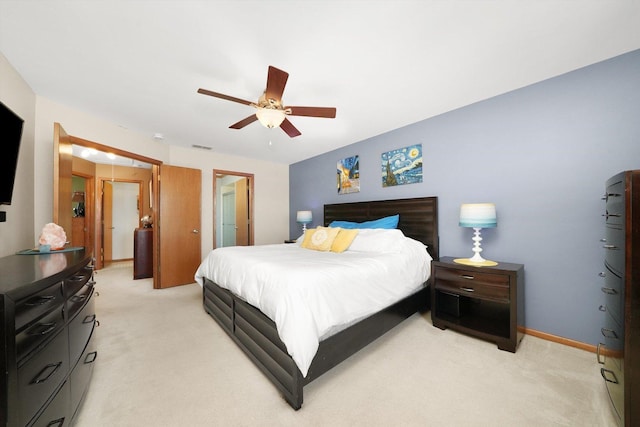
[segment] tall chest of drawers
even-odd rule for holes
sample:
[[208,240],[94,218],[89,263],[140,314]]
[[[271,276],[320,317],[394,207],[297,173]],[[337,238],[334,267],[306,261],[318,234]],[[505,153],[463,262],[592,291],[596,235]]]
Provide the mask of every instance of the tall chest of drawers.
[[61,427],[71,425],[88,387],[97,353],[92,337],[96,323],[92,258],[83,250],[35,255],[14,255],[0,259],[0,394],[0,426],[42,426]]
[[602,240],[604,251],[604,268],[600,274],[603,279],[602,288],[604,302],[599,309],[604,312],[601,329],[602,341],[598,347],[597,357],[602,366],[600,372],[610,398],[614,412],[618,419],[620,425],[631,426],[640,425],[640,345],[640,170],[623,172],[611,177],[606,183],[605,204],[605,236]]

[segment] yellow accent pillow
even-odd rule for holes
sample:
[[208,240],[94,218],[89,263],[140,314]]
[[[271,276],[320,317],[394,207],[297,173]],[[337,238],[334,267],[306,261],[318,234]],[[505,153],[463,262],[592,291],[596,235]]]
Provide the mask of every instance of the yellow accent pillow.
[[339,232],[333,242],[331,249],[332,252],[340,253],[345,251],[350,246],[352,242],[358,234],[358,229],[346,229],[338,228]]
[[339,229],[319,226],[315,229],[307,229],[305,233],[303,243],[302,241],[301,247],[320,251],[329,251],[335,238],[338,233]]

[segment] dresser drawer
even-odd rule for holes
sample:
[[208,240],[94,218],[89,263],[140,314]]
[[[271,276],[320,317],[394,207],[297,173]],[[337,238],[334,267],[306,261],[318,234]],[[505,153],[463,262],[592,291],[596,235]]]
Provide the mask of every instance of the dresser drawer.
[[[71,408],[77,411],[89,385],[97,356],[95,341],[92,337],[85,348],[78,363],[70,375],[71,393]],[[72,414],[74,419],[76,414]]]
[[435,289],[443,291],[463,295],[475,298],[484,299],[508,303],[510,299],[510,295],[509,276],[505,275],[480,272],[473,272],[462,269],[446,268],[440,268],[436,267],[434,272],[435,278]]
[[29,427],[64,427],[69,426],[71,421],[69,405],[68,405],[70,393],[69,381],[68,380],[56,394],[52,401],[48,404],[44,410],[34,421]]
[[617,228],[607,226],[605,230],[605,240],[602,245],[604,249],[604,255],[606,264],[610,266],[617,274],[621,276],[625,270],[625,236],[623,231]]
[[600,287],[605,296],[605,301],[606,311],[610,313],[618,323],[622,324],[623,322],[624,294],[624,287],[622,278],[612,271],[605,262],[605,269],[603,273],[600,274],[604,276],[604,281],[603,286]]
[[51,311],[62,306],[64,301],[62,292],[61,281],[29,297],[17,302],[15,310],[15,324],[16,332],[20,331]]
[[609,360],[617,370],[622,371],[622,366],[624,354],[624,327],[613,318],[610,313],[605,313],[604,318],[605,322],[601,329],[601,337],[607,350],[607,360]]
[[68,278],[64,280],[63,284],[65,296],[67,298],[69,298],[76,294],[82,288],[87,285],[92,288],[93,282],[92,277],[93,273],[93,269],[91,265],[87,265],[72,275]]
[[91,293],[88,297],[89,299],[80,313],[79,313],[70,321],[69,328],[69,346],[70,362],[72,367],[75,365],[85,348],[94,329],[96,320],[95,303]]
[[18,367],[19,420],[21,425],[25,425],[33,418],[36,413],[60,386],[69,371],[67,330],[61,330],[46,347],[34,354],[23,365]]
[[39,347],[43,346],[59,332],[64,327],[63,306],[59,305],[55,309],[39,319],[36,323],[31,323],[28,327],[24,327],[21,331],[16,334],[16,353],[18,364],[33,351]]
[[74,318],[78,313],[84,307],[91,297],[93,293],[93,282],[87,282],[81,287],[77,290],[75,294],[69,296],[66,303],[67,307],[67,320]]

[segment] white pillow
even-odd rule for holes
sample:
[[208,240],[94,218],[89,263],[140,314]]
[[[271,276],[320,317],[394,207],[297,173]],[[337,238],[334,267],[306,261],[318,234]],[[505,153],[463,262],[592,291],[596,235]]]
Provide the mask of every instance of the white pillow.
[[370,252],[382,253],[389,252],[397,252],[401,250],[405,242],[406,238],[402,232],[398,229],[360,229],[357,235],[347,250],[347,251]]

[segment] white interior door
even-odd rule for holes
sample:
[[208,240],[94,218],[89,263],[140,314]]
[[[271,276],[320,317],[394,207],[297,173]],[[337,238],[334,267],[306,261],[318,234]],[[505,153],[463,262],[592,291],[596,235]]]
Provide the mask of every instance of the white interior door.
[[112,260],[133,259],[133,241],[134,231],[139,225],[139,219],[140,217],[138,209],[139,191],[139,184],[135,183],[119,182],[113,182],[113,214],[112,247]]

